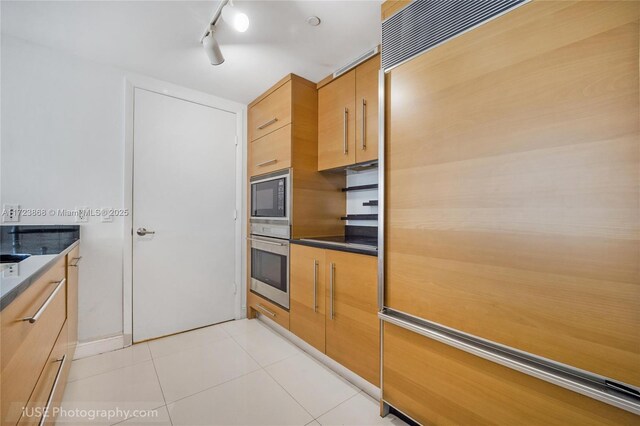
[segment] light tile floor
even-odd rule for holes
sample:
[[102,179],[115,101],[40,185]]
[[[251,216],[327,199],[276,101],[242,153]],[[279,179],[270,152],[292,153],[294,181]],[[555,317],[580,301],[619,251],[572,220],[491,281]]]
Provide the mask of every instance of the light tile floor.
[[379,418],[379,403],[257,320],[238,320],[140,344],[121,350],[73,361],[62,405],[67,417],[59,417],[58,423],[144,425],[405,425],[401,420],[391,415]]

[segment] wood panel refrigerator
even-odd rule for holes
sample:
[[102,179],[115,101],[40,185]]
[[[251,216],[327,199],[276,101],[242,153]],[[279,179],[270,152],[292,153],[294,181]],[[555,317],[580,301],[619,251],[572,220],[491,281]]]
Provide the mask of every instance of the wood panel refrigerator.
[[[384,146],[381,151],[384,188],[383,257],[380,270],[383,335],[383,401],[424,423],[508,422],[529,419],[532,424],[561,422],[638,423],[640,410],[640,243],[639,2],[530,1],[442,2],[416,1],[383,22],[382,66],[384,70]],[[485,22],[450,22],[440,34],[437,21],[448,15],[474,17],[474,8],[492,8]]]

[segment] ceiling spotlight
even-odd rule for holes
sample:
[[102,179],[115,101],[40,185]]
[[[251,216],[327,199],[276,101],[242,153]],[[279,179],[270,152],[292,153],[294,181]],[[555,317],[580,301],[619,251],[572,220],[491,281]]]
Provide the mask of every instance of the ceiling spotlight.
[[[200,39],[211,64],[214,65],[220,65],[225,61],[219,45],[214,35],[216,25],[221,17],[235,29],[240,32],[245,32],[249,26],[249,19],[247,15],[234,8],[231,0],[222,0],[219,4],[215,13]],[[224,7],[228,5],[230,7]]]
[[306,21],[307,23],[312,26],[318,26],[321,22],[320,18],[316,16],[311,16],[306,19]]
[[214,29],[212,25],[209,32],[203,39],[202,44],[204,49],[211,64],[214,65],[219,65],[223,63],[225,59],[222,53],[219,45],[214,35]]
[[249,27],[250,22],[248,16],[244,13],[235,8],[231,2],[227,6],[222,9],[222,16],[223,20],[231,25],[236,31],[241,32],[245,32]]

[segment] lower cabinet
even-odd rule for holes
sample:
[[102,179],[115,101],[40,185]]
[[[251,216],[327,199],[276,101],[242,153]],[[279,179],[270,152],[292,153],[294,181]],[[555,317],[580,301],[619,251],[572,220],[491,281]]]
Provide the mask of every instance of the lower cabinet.
[[383,372],[384,381],[383,400],[423,424],[438,425],[582,425],[637,425],[640,418],[631,413],[468,353],[453,347],[391,324],[384,323]]
[[290,274],[290,331],[320,351],[325,353],[325,314],[326,310],[325,295],[325,250],[311,247],[296,245],[291,245]]
[[[66,300],[65,259],[62,258],[3,309],[0,316],[1,324],[0,391],[2,424],[16,424],[23,413],[22,409],[28,402],[54,347],[58,345],[58,338],[66,320]],[[64,348],[68,347],[65,339]]]
[[[66,321],[45,364],[42,372],[27,404],[18,425],[54,424],[56,415],[55,408],[60,406],[64,392],[66,381],[71,364],[72,357],[69,353],[68,336],[68,324]],[[47,417],[43,420],[44,410],[46,410]]]
[[379,342],[379,321],[377,317],[377,257],[316,248],[292,244],[290,258],[291,305],[290,310],[290,329],[293,333],[371,383],[379,386],[380,347]]
[[[60,404],[77,342],[77,305],[78,283],[77,263],[79,259],[79,248],[77,244],[67,255],[63,256],[4,308],[0,316],[0,334],[2,338],[0,349],[0,423],[14,425],[55,424],[54,411]],[[49,416],[42,418],[46,409]]]
[[248,318],[255,318],[257,313],[264,315],[286,329],[289,329],[289,312],[272,302],[250,291],[249,290],[247,298],[247,303],[249,307],[248,314]]

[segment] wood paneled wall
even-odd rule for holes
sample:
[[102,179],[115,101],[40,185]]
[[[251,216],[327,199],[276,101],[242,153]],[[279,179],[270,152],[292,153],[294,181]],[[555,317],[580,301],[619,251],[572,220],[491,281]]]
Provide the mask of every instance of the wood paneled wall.
[[638,386],[640,382],[640,222],[639,27],[640,1],[533,1],[446,43],[397,68],[387,76],[386,221],[386,305],[399,310],[500,343]]

